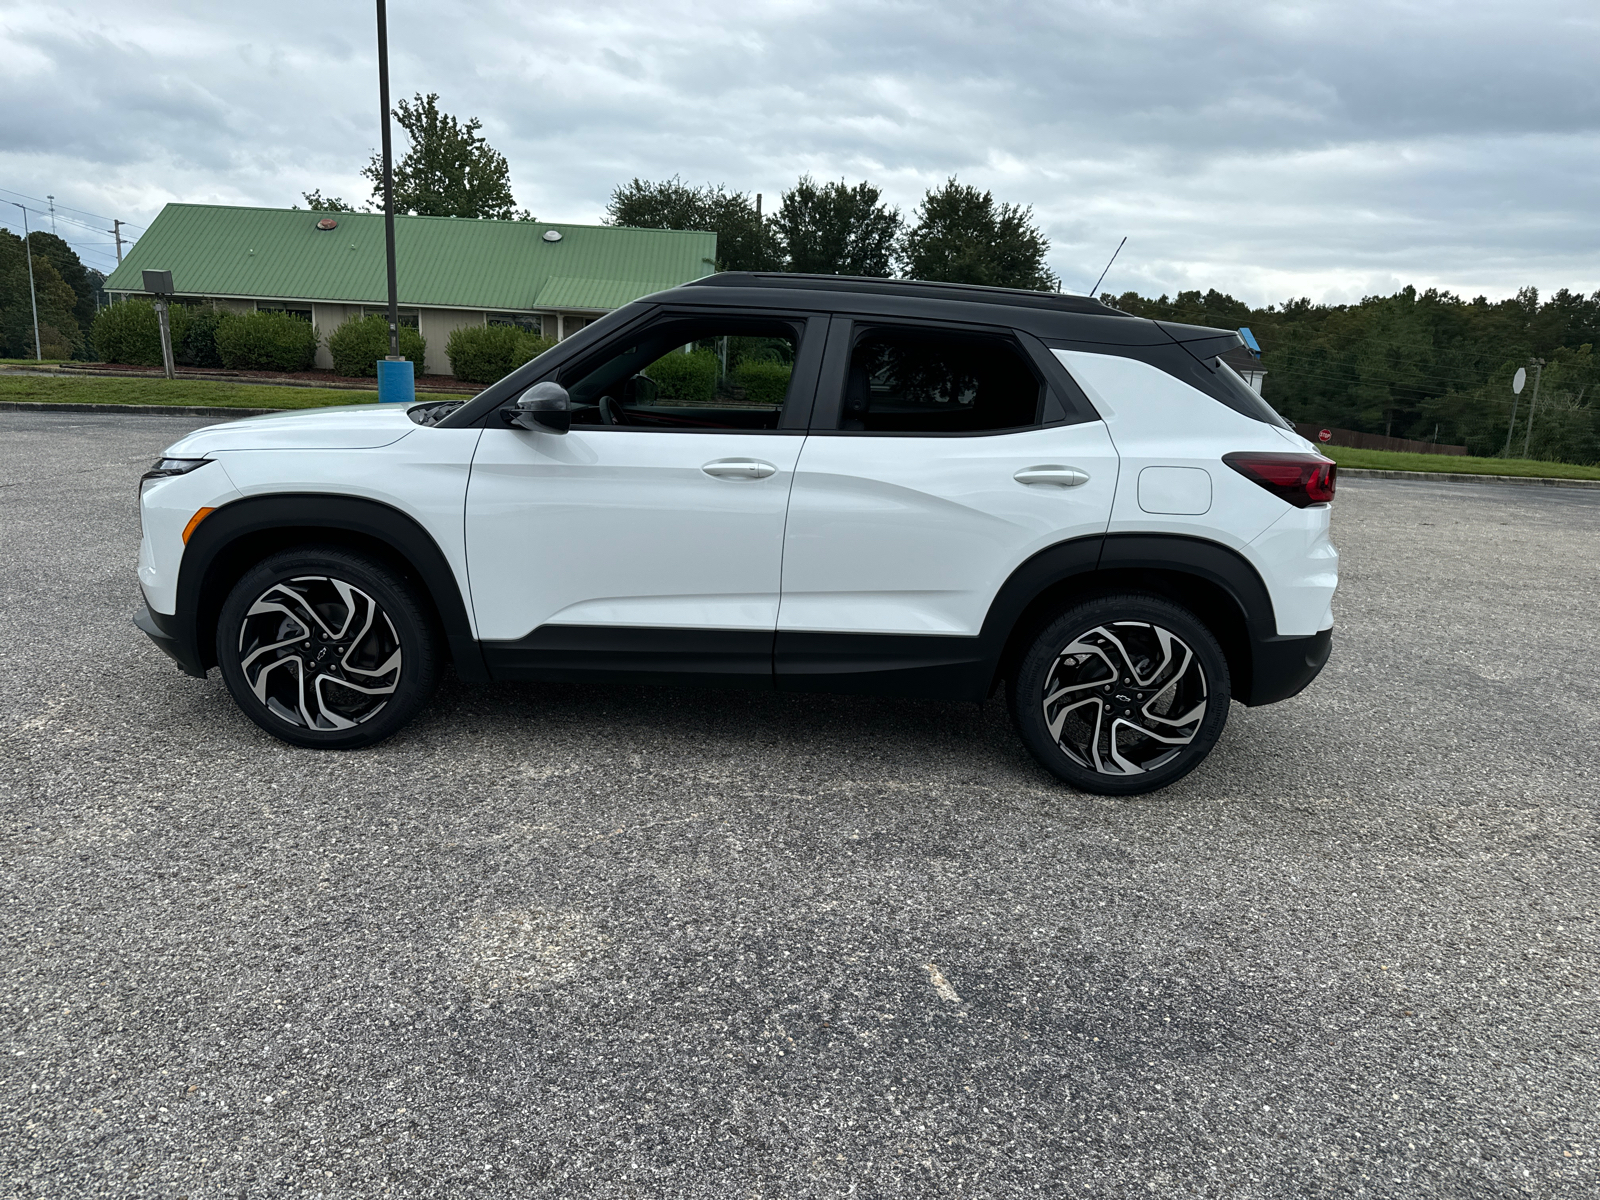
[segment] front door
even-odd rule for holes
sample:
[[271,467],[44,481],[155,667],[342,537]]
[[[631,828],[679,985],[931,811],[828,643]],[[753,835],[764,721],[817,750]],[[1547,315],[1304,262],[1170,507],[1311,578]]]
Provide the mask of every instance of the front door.
[[836,320],[813,428],[798,462],[789,510],[776,662],[779,688],[966,694],[987,684],[977,678],[988,651],[979,638],[997,592],[1016,568],[1040,550],[1078,540],[1091,567],[1108,524],[1119,461],[1104,424],[1049,384],[1039,361],[1010,333]]
[[806,320],[678,315],[662,318],[564,370],[559,380],[572,396],[573,425],[567,434],[487,428],[475,456],[467,496],[466,535],[473,606],[491,672],[501,678],[562,679],[609,671],[615,678],[665,682],[685,675],[719,677],[733,684],[771,686],[771,642],[778,611],[785,511],[815,377],[806,367]]

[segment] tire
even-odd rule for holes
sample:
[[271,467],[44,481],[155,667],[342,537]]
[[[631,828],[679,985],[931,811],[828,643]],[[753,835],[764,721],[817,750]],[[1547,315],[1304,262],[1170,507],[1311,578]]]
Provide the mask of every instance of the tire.
[[223,679],[240,709],[263,729],[286,742],[305,748],[346,749],[371,745],[391,735],[411,719],[431,695],[437,675],[438,650],[434,627],[414,591],[389,568],[338,547],[312,545],[273,554],[246,573],[233,588],[222,607],[217,626],[216,654]]
[[1135,795],[1163,788],[1188,773],[1208,755],[1225,727],[1231,694],[1228,666],[1215,637],[1190,611],[1149,594],[1123,594],[1088,600],[1060,614],[1038,634],[1008,683],[1008,703],[1021,738],[1035,758],[1056,776],[1082,791],[1106,795]]

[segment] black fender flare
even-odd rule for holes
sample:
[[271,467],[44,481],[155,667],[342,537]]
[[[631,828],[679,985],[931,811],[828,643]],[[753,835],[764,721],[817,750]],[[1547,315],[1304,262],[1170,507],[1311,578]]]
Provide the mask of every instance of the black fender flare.
[[980,636],[991,668],[990,689],[1004,676],[1040,626],[1065,603],[1102,590],[1151,590],[1193,609],[1212,626],[1228,657],[1236,698],[1249,705],[1261,690],[1255,677],[1262,647],[1277,640],[1275,616],[1270,594],[1256,569],[1238,551],[1214,541],[1177,534],[1116,533],[1075,539],[1043,549],[1021,564],[1003,584],[988,610]]
[[420,583],[442,626],[459,677],[472,683],[489,679],[468,615],[461,585],[437,542],[414,518],[381,501],[338,494],[298,493],[243,498],[218,508],[196,527],[183,553],[178,580],[173,634],[202,668],[215,664],[211,633],[227,589],[249,566],[280,548],[308,540],[346,541],[375,551]]

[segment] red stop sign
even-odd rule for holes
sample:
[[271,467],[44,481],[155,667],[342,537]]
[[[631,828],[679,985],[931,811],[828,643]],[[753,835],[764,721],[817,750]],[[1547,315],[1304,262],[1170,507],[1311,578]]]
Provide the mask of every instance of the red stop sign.
[[1326,443],[1331,440],[1332,433],[1330,429],[1325,428],[1319,431],[1318,438],[1319,442]]

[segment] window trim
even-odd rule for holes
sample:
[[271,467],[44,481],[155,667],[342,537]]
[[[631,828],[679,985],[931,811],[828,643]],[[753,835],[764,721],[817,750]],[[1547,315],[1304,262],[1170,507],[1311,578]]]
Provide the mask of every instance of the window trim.
[[806,435],[816,394],[818,371],[827,336],[827,315],[793,310],[760,310],[714,307],[675,307],[659,309],[638,325],[631,325],[589,352],[562,365],[550,377],[560,382],[587,374],[616,353],[620,343],[646,335],[655,326],[675,321],[732,320],[785,324],[796,328],[795,360],[789,388],[775,428],[765,429],[583,425],[573,424],[572,430],[586,433],[637,433],[784,436]]
[[[1040,366],[1036,355],[1017,330],[1001,326],[876,315],[868,317],[834,315],[830,329],[828,345],[820,373],[809,433],[818,436],[944,438],[992,437],[1048,428],[1075,422],[1072,415],[1077,406],[1063,402],[1060,386]],[[995,338],[1008,343],[1040,384],[1040,400],[1033,423],[993,429],[952,431],[850,430],[839,428],[850,361],[859,337],[870,330],[890,328],[943,332]]]

